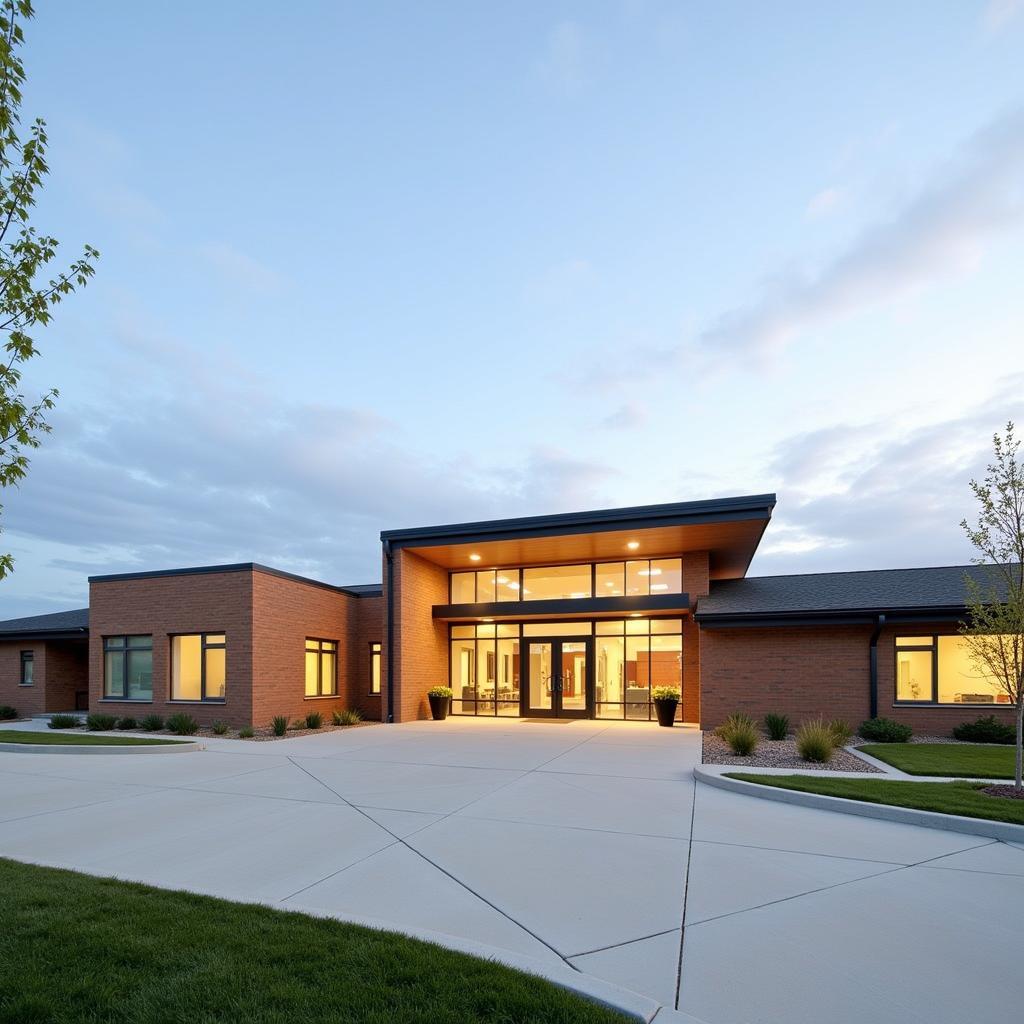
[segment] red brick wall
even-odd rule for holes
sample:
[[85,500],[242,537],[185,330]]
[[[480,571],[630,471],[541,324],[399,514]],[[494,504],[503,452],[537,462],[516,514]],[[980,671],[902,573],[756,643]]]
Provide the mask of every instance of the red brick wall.
[[[448,571],[404,549],[397,549],[393,555],[394,599],[393,603],[395,660],[394,673],[394,717],[396,722],[426,718],[430,715],[425,692],[434,685],[449,685],[447,624],[432,620],[432,606],[448,602]],[[387,572],[385,563],[385,601],[387,592]],[[385,656],[383,668],[387,669]]]
[[[326,588],[258,571],[253,574],[253,654],[252,723],[257,726],[268,726],[275,715],[285,715],[291,720],[304,718],[316,710],[329,722],[332,711],[353,706],[358,700],[359,687],[354,675],[355,654],[358,645],[356,612],[357,598]],[[305,642],[307,637],[338,641],[337,696],[305,697]]]
[[933,735],[946,735],[958,724],[991,715],[1011,725],[1015,722],[1012,705],[986,705],[982,707],[966,705],[948,705],[927,707],[895,705],[895,637],[933,634],[948,635],[957,633],[956,623],[946,623],[884,627],[878,641],[878,677],[879,681],[878,714],[911,725],[917,733]]
[[[690,616],[683,619],[683,665],[682,707],[679,712],[683,721],[693,723],[701,721],[701,642],[700,629]],[[687,552],[682,557],[683,591],[688,594],[692,616],[698,599],[709,594],[709,557],[707,552]]]
[[[57,711],[75,710],[75,692],[88,690],[88,648],[84,641],[36,641],[7,641],[0,643],[0,703],[14,707],[22,717]],[[34,651],[34,682],[32,686],[20,686],[21,651]]]
[[[743,711],[759,719],[769,711],[788,715],[794,723],[818,715],[845,718],[854,728],[870,714],[870,626],[822,626],[794,628],[730,629],[705,629],[701,631],[701,689],[704,729],[714,728],[733,711]],[[919,735],[947,735],[956,724],[992,714],[1010,724],[1014,716],[1011,706],[911,706],[895,704],[895,635],[955,634],[955,623],[887,626],[878,637],[878,715],[910,724]]]
[[[235,727],[252,723],[253,572],[247,571],[155,577],[140,579],[91,582],[90,591],[89,710],[139,718],[151,712],[165,717],[178,711],[190,713],[204,726],[219,718]],[[227,635],[225,703],[170,702],[170,634],[223,631]],[[126,634],[153,634],[153,702],[103,700],[103,636]]]
[[88,643],[84,641],[49,641],[46,645],[46,664],[45,679],[46,683],[45,712],[74,710],[76,706],[76,693],[88,691]]
[[[362,711],[365,718],[372,720],[381,720],[384,715],[386,678],[384,674],[383,643],[385,638],[384,601],[382,596],[357,598],[354,609],[356,623],[355,642],[350,663],[350,672],[353,683],[351,694],[351,705]],[[377,695],[370,694],[371,678],[370,642],[382,643],[381,678],[381,693]]]
[[[0,704],[13,706],[22,718],[45,711],[46,690],[45,683],[46,645],[43,641],[5,641],[0,644]],[[34,654],[34,684],[30,686],[19,686],[21,669],[20,653],[31,649]]]
[[870,627],[838,626],[832,627],[702,629],[700,643],[702,728],[713,729],[734,711],[744,712],[759,720],[769,711],[788,715],[794,725],[817,716],[845,718],[854,728],[869,714],[869,653]]

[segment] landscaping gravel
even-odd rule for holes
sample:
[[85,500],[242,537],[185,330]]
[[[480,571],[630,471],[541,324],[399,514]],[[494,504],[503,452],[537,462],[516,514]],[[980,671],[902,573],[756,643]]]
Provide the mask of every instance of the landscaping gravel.
[[762,739],[753,754],[745,757],[734,755],[726,742],[710,732],[705,732],[703,738],[703,763],[711,764],[774,768],[794,768],[827,771],[850,771],[869,772],[882,774],[881,770],[843,749],[838,749],[828,763],[820,764],[804,761],[797,752],[795,740],[789,739],[781,741]]

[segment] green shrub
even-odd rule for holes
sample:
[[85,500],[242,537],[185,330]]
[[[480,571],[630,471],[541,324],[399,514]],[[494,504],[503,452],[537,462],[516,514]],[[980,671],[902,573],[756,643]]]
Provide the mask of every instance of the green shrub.
[[451,688],[447,686],[433,686],[428,691],[428,696],[452,698],[453,692]]
[[49,729],[63,729],[76,727],[81,723],[77,716],[69,714],[52,714],[48,722]]
[[176,735],[193,735],[198,731],[199,727],[198,723],[193,716],[183,712],[179,712],[170,716],[167,721],[167,727],[170,732]]
[[913,730],[910,726],[885,718],[880,717],[873,719],[868,719],[861,723],[858,732],[861,738],[874,742],[890,742],[901,743],[908,742],[913,734]]
[[115,728],[117,721],[116,716],[98,713],[88,714],[86,721],[86,728],[90,731],[109,731]]
[[785,740],[789,732],[789,718],[785,715],[770,713],[765,715],[764,722],[765,729],[770,740]]
[[849,742],[853,735],[853,729],[845,720],[837,718],[828,722],[827,725],[833,736],[835,746],[840,747],[845,746]]
[[133,717],[125,716],[118,720],[116,728],[123,731],[132,730],[137,728],[137,722]]
[[288,717],[279,715],[274,717],[271,723],[271,727],[272,731],[275,736],[284,736],[288,728]]
[[715,730],[715,734],[726,742],[734,754],[742,756],[749,756],[755,751],[760,738],[756,725],[751,717],[742,713],[734,713],[728,717],[726,721]]
[[659,686],[652,689],[651,694],[653,700],[679,701],[681,697],[679,688],[668,686]]
[[831,723],[826,723],[821,717],[801,723],[796,733],[796,744],[797,752],[803,760],[816,763],[827,763],[832,757],[835,751],[835,735],[832,730]]
[[17,719],[19,716],[17,710],[13,707],[9,705],[0,705],[0,721],[8,721]]
[[993,715],[983,717],[979,717],[976,721],[963,723],[955,727],[952,732],[953,736],[959,740],[977,743],[1014,744],[1016,739],[1014,727],[999,721]]
[[254,737],[254,730],[252,726],[246,725],[239,729],[239,737],[243,739],[250,739]]
[[319,712],[310,712],[305,719],[305,727],[312,730],[319,729],[323,726],[323,715]]
[[220,720],[215,720],[211,725],[211,729],[215,735],[223,735],[228,733],[228,724]]
[[346,710],[334,711],[332,717],[333,724],[337,726],[350,726],[359,723],[362,719],[361,712],[356,709],[344,709]]
[[142,729],[148,732],[159,731],[164,728],[164,721],[161,716],[154,714],[148,714],[142,719],[141,724]]

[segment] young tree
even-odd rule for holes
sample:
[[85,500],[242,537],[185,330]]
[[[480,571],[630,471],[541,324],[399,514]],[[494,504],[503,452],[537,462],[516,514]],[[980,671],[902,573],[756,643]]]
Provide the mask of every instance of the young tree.
[[[0,330],[5,352],[0,359],[0,489],[16,484],[27,474],[28,450],[39,447],[41,436],[51,430],[45,419],[57,396],[56,388],[28,398],[21,391],[22,365],[38,353],[29,332],[50,322],[53,307],[92,276],[98,252],[86,244],[82,256],[65,270],[43,280],[46,269],[57,255],[57,239],[37,232],[28,219],[48,170],[45,157],[47,142],[45,121],[36,118],[24,139],[20,132],[20,110],[25,73],[18,49],[23,43],[22,22],[33,17],[32,0],[0,0]],[[10,554],[0,554],[0,580],[12,570],[13,560]]]
[[988,465],[983,482],[972,480],[970,486],[979,505],[977,521],[973,528],[965,519],[961,525],[979,554],[973,561],[987,569],[982,581],[967,576],[968,619],[959,627],[976,668],[996,680],[1016,709],[1016,743],[1015,790],[1021,791],[1024,754],[1024,469],[1016,458],[1021,442],[1014,437],[1014,423],[1008,422],[1004,436],[995,433],[993,440],[994,461]]

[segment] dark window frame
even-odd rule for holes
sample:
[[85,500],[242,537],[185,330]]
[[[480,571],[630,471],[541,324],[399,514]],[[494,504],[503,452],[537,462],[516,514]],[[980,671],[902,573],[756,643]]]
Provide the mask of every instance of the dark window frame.
[[[313,694],[306,693],[305,656],[303,663],[303,681],[304,699],[312,700],[327,697],[336,697],[338,693],[338,667],[339,641],[336,639],[316,637],[305,637],[304,654],[317,653],[317,693]],[[324,692],[323,685],[323,662],[325,653],[333,654],[334,666],[333,670],[332,689],[328,692]],[[333,648],[325,648],[323,644],[332,644]]]
[[[141,703],[153,703],[153,684],[151,671],[150,697],[128,697],[129,672],[128,667],[128,652],[150,651],[152,669],[153,639],[152,634],[133,634],[106,635],[102,637],[103,665],[103,674],[101,700]],[[122,685],[120,695],[107,693],[107,654],[120,654],[122,667]],[[149,645],[128,645],[129,637],[148,637]],[[119,645],[115,641],[122,641]]]
[[[34,686],[34,650],[20,650],[20,664],[19,685],[27,687]],[[32,665],[31,678],[26,681],[26,666]]]
[[[473,645],[473,657],[471,665],[474,692],[478,692],[477,668],[479,655],[478,646],[481,641],[492,643],[496,653],[498,640],[513,640],[522,644],[532,640],[545,640],[540,634],[527,636],[523,631],[523,626],[539,624],[534,620],[519,620],[496,623],[472,622],[448,623],[448,684],[456,695],[452,644],[457,641],[470,641]],[[558,624],[590,626],[591,634],[580,634],[580,638],[592,639],[591,658],[596,681],[597,642],[603,638],[615,637],[644,636],[650,641],[654,636],[679,636],[681,641],[681,656],[686,617],[676,614],[640,615],[648,624],[658,621],[680,621],[680,630],[669,633],[654,633],[649,624],[647,633],[629,633],[625,624],[633,615],[623,619],[623,633],[597,633],[597,625],[602,622],[619,620],[598,619],[582,617],[575,620],[558,620]],[[593,700],[591,709],[592,720],[607,721],[623,720],[628,721],[654,721],[656,716],[653,700],[650,696],[652,686],[648,685],[647,718],[627,717],[627,702]],[[451,715],[473,717],[513,717],[509,715],[503,716],[498,713],[498,705],[513,703],[500,701],[497,697],[492,701],[481,700],[478,696],[471,699],[464,699],[455,695]],[[621,707],[621,715],[614,717],[597,715],[598,708],[605,705]],[[498,636],[497,625],[517,627],[519,633],[514,636]],[[453,637],[453,629],[472,627],[475,634],[471,637]],[[495,629],[495,636],[481,637],[476,635],[476,630],[480,625]],[[494,704],[494,710],[479,711],[479,706]],[[579,639],[572,636],[559,634],[557,639]],[[650,667],[651,647],[648,645],[647,658]],[[520,694],[522,694],[522,667],[520,673]],[[459,702],[459,710],[455,710],[455,701]],[[682,715],[682,701],[678,712]],[[465,709],[472,704],[472,710]]]
[[[168,702],[178,704],[195,704],[200,703],[225,704],[227,691],[227,660],[226,656],[227,644],[227,630],[209,630],[202,632],[189,632],[168,634],[169,641],[168,646],[169,695]],[[175,637],[191,637],[200,636],[200,698],[175,698],[173,694],[173,675],[174,663],[173,641]],[[221,697],[208,697],[206,693],[206,653],[207,649],[220,649],[225,651],[225,695]],[[224,643],[207,643],[208,636],[224,636]]]
[[[369,696],[381,696],[382,642],[378,641],[369,641],[370,657],[370,679]],[[375,664],[377,668],[376,678],[377,682],[377,686],[374,690],[374,668]]]
[[[893,707],[975,708],[1012,707],[1012,705],[995,705],[991,703],[983,703],[967,702],[963,703],[945,702],[939,700],[939,638],[960,635],[956,633],[943,633],[915,634],[910,632],[906,632],[899,635],[919,639],[929,639],[931,644],[897,644],[894,637],[893,668]],[[899,655],[903,652],[929,652],[932,660],[931,696],[926,699],[913,700],[898,697],[898,671]]]

